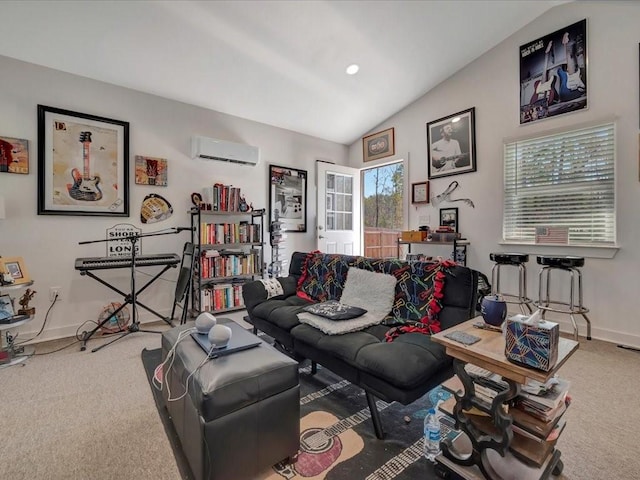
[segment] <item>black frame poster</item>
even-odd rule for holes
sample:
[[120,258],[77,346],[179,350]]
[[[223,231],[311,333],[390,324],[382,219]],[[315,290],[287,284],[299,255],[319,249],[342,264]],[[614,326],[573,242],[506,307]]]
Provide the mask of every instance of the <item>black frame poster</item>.
[[546,118],[587,108],[587,21],[585,19],[520,46],[519,52],[520,68],[520,124],[531,123]]

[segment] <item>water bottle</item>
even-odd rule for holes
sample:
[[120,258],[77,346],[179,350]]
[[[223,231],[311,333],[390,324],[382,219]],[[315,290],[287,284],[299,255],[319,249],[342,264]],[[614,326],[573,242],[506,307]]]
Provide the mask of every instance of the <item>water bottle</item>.
[[431,462],[435,462],[435,457],[441,453],[440,446],[441,431],[440,430],[440,423],[434,408],[431,408],[428,412],[424,420],[424,453],[426,458]]

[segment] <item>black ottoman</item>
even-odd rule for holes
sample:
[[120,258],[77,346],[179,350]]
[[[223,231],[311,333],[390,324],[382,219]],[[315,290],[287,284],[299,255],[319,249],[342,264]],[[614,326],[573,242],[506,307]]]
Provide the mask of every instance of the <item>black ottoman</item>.
[[[167,407],[196,480],[207,480],[229,479],[240,480],[253,478],[273,464],[297,454],[299,443],[300,416],[298,366],[296,362],[264,342],[257,347],[209,360],[188,381],[188,393],[177,401],[167,401],[169,387],[172,398],[180,397],[185,391],[186,379],[202,362],[207,354],[190,336],[178,344],[172,368],[165,367],[163,393]],[[191,327],[184,325],[162,333],[162,355],[163,361],[176,341],[180,332]],[[227,319],[219,319],[219,323],[229,326],[233,331],[250,334],[239,325]]]

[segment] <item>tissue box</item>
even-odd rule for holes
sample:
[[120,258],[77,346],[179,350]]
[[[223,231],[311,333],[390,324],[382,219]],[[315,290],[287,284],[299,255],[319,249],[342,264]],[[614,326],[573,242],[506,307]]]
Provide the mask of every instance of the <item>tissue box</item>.
[[551,370],[555,365],[558,357],[559,325],[556,323],[542,320],[533,324],[529,324],[524,321],[523,316],[507,318],[505,329],[506,336],[505,353],[507,359],[515,363],[545,371]]

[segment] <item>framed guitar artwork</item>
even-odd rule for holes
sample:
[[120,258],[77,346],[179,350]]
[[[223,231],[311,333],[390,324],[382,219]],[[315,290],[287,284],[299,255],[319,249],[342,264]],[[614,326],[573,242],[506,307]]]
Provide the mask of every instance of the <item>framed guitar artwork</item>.
[[129,123],[122,121],[45,106],[38,104],[38,215],[129,216]]
[[587,31],[585,19],[521,46],[519,51],[520,63],[520,125],[550,117],[587,108]]

